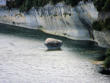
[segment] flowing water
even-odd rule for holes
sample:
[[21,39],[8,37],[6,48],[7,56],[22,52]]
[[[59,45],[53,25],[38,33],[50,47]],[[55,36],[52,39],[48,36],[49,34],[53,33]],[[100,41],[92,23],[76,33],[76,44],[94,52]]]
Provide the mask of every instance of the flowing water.
[[[62,37],[60,37],[44,33],[38,30],[34,30],[26,29],[21,27],[17,27],[6,25],[0,24],[0,83],[110,83],[110,81],[109,76],[103,75],[98,73],[95,67],[90,61],[100,57],[102,54],[104,50],[104,48],[98,47],[94,42],[88,41],[84,41],[72,40]],[[64,42],[63,46],[61,51],[47,51],[45,45],[44,47],[44,42],[46,38],[47,38],[50,37],[60,39]]]

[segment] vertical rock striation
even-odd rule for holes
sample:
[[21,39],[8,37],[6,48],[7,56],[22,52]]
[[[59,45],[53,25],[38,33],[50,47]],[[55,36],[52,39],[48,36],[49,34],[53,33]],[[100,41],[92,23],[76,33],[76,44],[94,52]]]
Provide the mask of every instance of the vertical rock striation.
[[5,10],[1,9],[0,16],[0,22],[3,23],[19,26],[20,26],[32,29],[40,29],[48,33],[55,34],[55,35],[59,35],[74,39],[81,40],[91,40],[92,38],[91,33],[92,35],[91,29],[91,25],[93,21],[97,19],[98,15],[98,13],[92,2],[86,2],[88,3],[81,2],[75,7],[68,6],[63,3],[57,3],[59,4],[52,6],[54,5],[49,4],[41,8],[35,9],[36,8],[32,8],[29,12],[25,13],[18,12],[20,11],[16,9],[10,10]]

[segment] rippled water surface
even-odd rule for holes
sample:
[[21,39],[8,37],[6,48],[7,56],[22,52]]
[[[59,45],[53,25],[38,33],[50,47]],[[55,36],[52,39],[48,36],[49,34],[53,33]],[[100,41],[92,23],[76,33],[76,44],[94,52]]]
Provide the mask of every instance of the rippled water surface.
[[[94,65],[91,62],[91,60],[98,58],[100,58],[98,57],[104,54],[102,54],[104,50],[104,49],[94,45],[94,43],[89,41],[82,41],[70,40],[66,38],[50,35],[37,30],[30,30],[18,27],[9,26],[0,24],[0,83],[110,83],[110,79],[109,76],[107,76],[97,73],[97,72]],[[46,51],[46,47],[44,46],[44,42],[46,38],[47,38],[50,37],[60,39],[64,42],[63,46],[61,51]]]

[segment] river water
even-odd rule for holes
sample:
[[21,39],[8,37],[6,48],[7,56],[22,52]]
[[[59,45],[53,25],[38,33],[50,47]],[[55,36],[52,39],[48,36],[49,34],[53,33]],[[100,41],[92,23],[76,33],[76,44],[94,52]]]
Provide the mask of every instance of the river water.
[[[88,41],[84,41],[72,40],[62,37],[60,37],[44,33],[38,30],[32,30],[23,28],[0,24],[0,83],[110,83],[110,79],[109,76],[103,75],[97,72],[95,65],[92,64],[91,61],[92,60],[96,59],[103,55],[103,53],[105,49],[97,46],[97,45],[92,42]],[[44,42],[46,38],[47,38],[50,37],[60,39],[64,42],[63,46],[61,51],[48,51],[45,49],[48,49],[44,46]]]

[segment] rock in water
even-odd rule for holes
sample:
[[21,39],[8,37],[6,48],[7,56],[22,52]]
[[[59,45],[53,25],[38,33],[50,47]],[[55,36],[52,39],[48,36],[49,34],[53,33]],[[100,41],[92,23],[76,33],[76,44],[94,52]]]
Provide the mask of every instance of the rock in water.
[[63,43],[62,41],[57,39],[51,38],[47,38],[45,41],[45,45],[47,46],[48,50],[60,50]]

